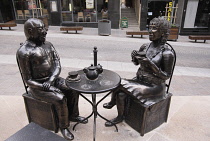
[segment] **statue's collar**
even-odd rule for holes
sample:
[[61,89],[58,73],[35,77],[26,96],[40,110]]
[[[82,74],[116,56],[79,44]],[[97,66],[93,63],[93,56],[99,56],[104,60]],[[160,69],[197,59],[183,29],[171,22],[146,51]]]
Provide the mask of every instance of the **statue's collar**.
[[32,41],[31,40],[27,40],[26,42],[29,46],[34,47],[41,46],[39,45],[38,45]]
[[32,47],[36,47],[36,44],[33,42],[29,40],[27,40],[26,43],[27,44]]

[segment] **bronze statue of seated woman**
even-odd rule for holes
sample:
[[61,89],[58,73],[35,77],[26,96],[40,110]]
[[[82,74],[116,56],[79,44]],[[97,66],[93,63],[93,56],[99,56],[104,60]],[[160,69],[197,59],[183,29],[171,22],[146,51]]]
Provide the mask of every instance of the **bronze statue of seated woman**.
[[126,96],[127,94],[137,99],[142,103],[153,103],[164,96],[166,88],[165,83],[166,80],[171,77],[172,72],[173,68],[174,58],[175,58],[173,53],[166,43],[167,42],[167,38],[169,34],[170,23],[166,19],[159,17],[161,18],[155,18],[150,21],[149,30],[149,38],[151,42],[147,44],[143,44],[138,51],[134,50],[131,54],[132,62],[136,65],[140,65],[135,77],[132,79],[122,79],[121,84],[113,93],[110,102],[103,104],[104,108],[110,109],[117,104],[118,116],[110,121],[104,124],[107,126],[112,126],[113,124],[111,122],[115,123],[116,124],[122,122],[124,119],[124,113],[126,105],[125,102]]

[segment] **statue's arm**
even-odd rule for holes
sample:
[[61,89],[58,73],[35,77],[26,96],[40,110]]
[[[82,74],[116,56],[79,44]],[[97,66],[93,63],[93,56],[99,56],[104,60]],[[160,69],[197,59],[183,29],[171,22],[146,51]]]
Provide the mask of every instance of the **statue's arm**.
[[154,76],[155,75],[160,78],[164,80],[166,80],[170,77],[172,73],[172,69],[174,60],[174,54],[169,50],[167,50],[163,52],[159,52],[162,53],[161,58],[162,62],[160,67],[159,67],[153,62],[157,60],[149,60],[148,58],[148,61],[151,67],[154,72]]
[[43,88],[46,90],[50,89],[51,86],[53,86],[56,79],[56,77],[57,79],[61,71],[60,59],[55,49],[51,43],[50,46],[51,44],[51,49],[53,58],[52,61],[53,65],[54,69],[53,67],[53,73],[52,71],[50,78],[49,76],[49,80],[43,83]]
[[58,78],[59,74],[60,76],[61,68],[60,59],[58,54],[53,46],[52,47],[53,55],[53,59],[54,67],[55,65],[54,71],[50,77],[50,81],[53,81],[53,83],[55,79]]

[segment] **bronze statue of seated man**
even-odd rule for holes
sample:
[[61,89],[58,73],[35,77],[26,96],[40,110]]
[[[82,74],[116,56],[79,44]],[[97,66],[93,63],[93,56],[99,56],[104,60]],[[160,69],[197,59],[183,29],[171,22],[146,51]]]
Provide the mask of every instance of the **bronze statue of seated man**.
[[108,126],[112,126],[112,122],[116,124],[122,122],[124,118],[124,113],[126,105],[125,104],[126,94],[130,95],[138,100],[143,103],[155,103],[158,99],[163,97],[165,94],[165,88],[166,90],[165,81],[171,77],[173,66],[174,58],[175,58],[173,53],[170,49],[166,43],[167,42],[167,38],[169,34],[170,23],[163,18],[155,18],[150,21],[149,32],[149,38],[151,43],[147,44],[143,44],[138,51],[135,50],[131,53],[132,61],[135,65],[140,65],[135,78],[131,79],[122,79],[121,84],[113,93],[110,102],[103,104],[104,108],[111,109],[115,105],[117,105],[118,115],[117,117],[111,120],[111,122],[106,122],[105,125]]
[[25,35],[27,39],[21,46],[18,50],[16,55],[17,55],[18,62],[22,73],[23,79],[27,86],[29,86],[29,91],[34,98],[45,101],[51,103],[55,105],[56,112],[58,116],[59,127],[65,139],[70,140],[74,139],[73,135],[68,129],[69,125],[69,121],[80,122],[85,123],[89,122],[83,117],[79,116],[79,112],[78,105],[79,94],[69,89],[68,88],[65,83],[65,79],[59,77],[61,70],[60,60],[58,55],[55,49],[51,43],[46,41],[47,30],[41,20],[33,18],[26,20],[24,25],[24,29]]

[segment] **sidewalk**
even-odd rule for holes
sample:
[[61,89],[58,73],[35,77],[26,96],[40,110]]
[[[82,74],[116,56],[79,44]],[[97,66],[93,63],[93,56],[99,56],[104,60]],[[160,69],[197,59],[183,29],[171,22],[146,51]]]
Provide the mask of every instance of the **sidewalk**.
[[[129,141],[127,140],[136,141],[189,141],[196,141],[200,140],[205,141],[210,140],[210,98],[209,94],[210,80],[210,69],[206,68],[197,68],[181,66],[176,66],[170,90],[173,94],[169,114],[168,121],[156,129],[146,134],[142,138],[137,131],[130,128],[125,122],[118,124],[119,132],[115,132],[115,128],[112,127],[108,128],[104,126],[105,121],[98,117],[96,122],[97,124],[96,141]],[[24,93],[24,89],[16,63],[15,55],[12,51],[8,49],[9,54],[0,54],[1,73],[0,80],[0,104],[1,108],[0,113],[1,117],[0,118],[0,141],[7,139],[10,136],[15,133],[28,124],[24,103],[21,95]],[[84,39],[109,41],[132,42],[145,43],[145,39],[149,39],[147,35],[142,38],[139,36],[132,38],[126,36],[125,31],[131,29],[112,29],[112,33],[111,36],[98,36],[98,28],[85,28],[78,34],[68,33],[73,36],[69,36],[65,33],[60,31],[59,26],[50,26],[47,37],[54,39],[54,38],[75,39]],[[117,72],[121,77],[132,78],[138,68],[131,63],[114,61],[100,60],[100,62],[104,67]],[[67,58],[61,58],[62,70],[61,76],[65,78],[69,70],[75,70],[82,69],[92,62],[92,60],[82,59],[74,59],[66,57]],[[71,123],[70,131],[75,135],[75,141],[91,141],[93,136],[92,132],[93,130],[93,118],[91,117],[88,124],[84,125],[79,125],[76,127],[76,131],[72,131],[73,123]],[[180,45],[186,47],[194,46],[197,48],[201,48],[208,49],[210,42],[202,43],[193,43],[189,41],[188,36],[179,36],[178,42],[168,41],[173,45]],[[0,38],[6,35],[14,37],[24,37],[23,28],[23,24],[17,24],[19,25],[11,29],[14,31],[4,30],[0,30]],[[116,117],[117,111],[115,106],[112,110],[107,110],[102,107],[102,104],[109,101],[110,97],[108,97],[99,105],[98,110],[102,115],[109,119]],[[80,100],[80,112],[81,116],[86,116],[90,114],[91,109],[91,105],[81,97]],[[98,100],[103,96],[99,95],[96,100]]]
[[[137,132],[130,127],[124,122],[117,125],[119,130],[120,131],[116,132],[114,127],[105,127],[104,125],[105,121],[98,117],[96,121],[97,126],[96,135],[96,140],[99,141],[206,141],[210,140],[209,132],[210,126],[210,109],[209,111],[210,103],[210,96],[173,96],[172,99],[167,123],[163,123],[161,126],[150,132],[145,134],[143,137]],[[1,114],[0,127],[1,132],[0,137],[2,141],[6,139],[21,129],[28,124],[25,108],[22,96],[0,96],[0,105],[1,109],[0,114]],[[75,137],[74,141],[93,141],[93,118],[91,117],[86,125],[80,124],[76,127],[76,131],[72,131],[73,125],[76,123],[71,123],[70,130],[74,135]],[[80,114],[85,117],[91,113],[90,104],[80,97]],[[116,117],[117,111],[115,107],[110,110],[103,109],[101,103],[98,109],[99,113],[109,119]],[[97,101],[102,97],[97,96]],[[103,102],[106,102],[110,99],[108,98]],[[60,131],[57,135],[61,135]]]

